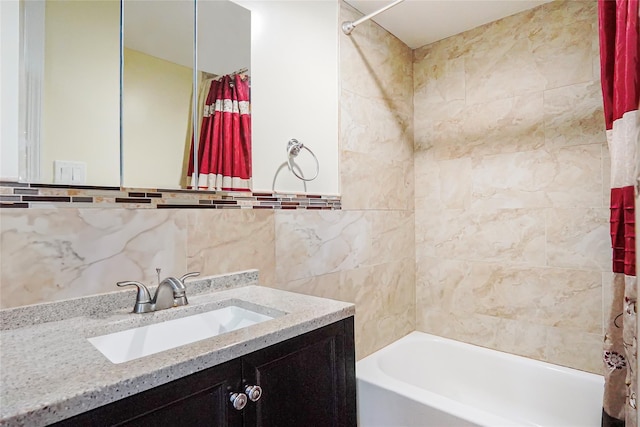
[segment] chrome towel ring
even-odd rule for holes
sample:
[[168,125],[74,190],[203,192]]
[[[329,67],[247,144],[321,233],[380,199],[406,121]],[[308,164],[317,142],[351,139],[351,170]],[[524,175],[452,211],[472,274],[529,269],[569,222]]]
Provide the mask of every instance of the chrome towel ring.
[[[288,141],[287,149],[288,159],[287,161],[289,168],[294,175],[301,180],[306,181],[311,181],[317,178],[319,171],[319,162],[317,158],[313,152],[307,147],[296,139],[292,139]],[[303,148],[307,150],[313,157],[315,161],[316,165],[316,171],[315,175],[311,178],[305,178],[299,175],[295,170],[292,165],[292,158],[297,157],[300,152]]]

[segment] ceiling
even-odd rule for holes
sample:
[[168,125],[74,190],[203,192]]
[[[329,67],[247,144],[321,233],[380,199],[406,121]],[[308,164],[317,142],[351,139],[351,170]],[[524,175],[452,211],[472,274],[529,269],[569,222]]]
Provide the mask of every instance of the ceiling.
[[[164,1],[124,0],[124,43],[125,47],[187,67],[193,67],[194,12],[193,1]],[[218,75],[226,74],[250,66],[251,38],[251,14],[249,10],[231,1],[199,1],[198,6],[198,70]]]
[[[411,48],[414,49],[502,18],[538,6],[552,0],[407,0],[376,16],[372,19]],[[393,2],[392,1],[366,0],[344,0],[349,4],[364,14],[369,14]],[[354,32],[358,31],[357,27]]]

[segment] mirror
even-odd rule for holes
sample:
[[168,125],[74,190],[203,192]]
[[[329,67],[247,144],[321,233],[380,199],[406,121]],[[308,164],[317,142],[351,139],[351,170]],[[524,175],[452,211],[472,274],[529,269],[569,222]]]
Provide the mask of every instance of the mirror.
[[27,106],[21,131],[25,139],[27,162],[27,180],[36,182],[118,186],[120,168],[119,127],[120,5],[118,1],[94,1],[30,0],[21,2],[24,27],[24,62],[22,104]]
[[[27,87],[40,86],[39,97],[32,92],[26,94],[29,105],[41,104],[37,117],[30,111],[29,152],[30,157],[28,181],[46,183],[119,186],[143,188],[185,188],[188,184],[187,176],[192,127],[192,94],[207,79],[250,68],[251,18],[249,10],[229,1],[202,1],[197,4],[199,46],[197,58],[194,54],[196,1],[187,0],[159,1],[123,0],[122,101],[122,171],[120,163],[120,99],[120,2],[116,0],[79,1],[69,0],[23,1],[27,41],[26,75],[32,77]],[[32,74],[41,67],[39,75]],[[196,73],[193,65],[197,59]]]
[[[189,91],[188,107],[183,107],[187,84],[181,86],[179,103],[157,91],[151,104],[137,104],[135,93],[124,98],[126,111],[137,118],[123,118],[125,133],[124,149],[120,151],[119,138],[120,0],[18,0],[14,2],[2,2],[2,63],[15,64],[15,69],[3,68],[3,105],[11,106],[2,110],[2,179],[12,181],[121,187],[164,188],[183,188],[186,151],[190,145],[188,128],[193,89]],[[312,1],[306,2],[247,0],[126,0],[127,4],[161,8],[173,3],[187,11],[198,8],[198,62],[195,73],[189,62],[161,56],[129,41],[130,32],[127,28],[125,57],[133,66],[123,81],[127,91],[151,62],[172,63],[185,82],[190,67],[198,83],[214,75],[229,73],[250,66],[253,190],[257,192],[339,194],[338,165],[338,108],[339,86],[338,48],[338,1]],[[320,164],[319,178],[305,184],[287,170],[287,142],[294,137],[313,150]],[[177,146],[165,146],[156,132],[165,123],[152,112],[168,109],[167,103],[179,109],[183,131],[173,126]],[[231,40],[251,45],[243,52],[250,60],[217,62],[228,67],[219,70],[208,66],[208,59],[225,57],[224,48],[238,54],[242,49],[231,46]],[[295,160],[304,176],[314,175],[315,165],[304,153]],[[244,9],[246,17],[241,25],[226,16],[225,5]],[[168,32],[168,26],[150,18],[142,20],[148,31]],[[44,33],[46,28],[62,33],[57,50],[47,53],[57,42]],[[46,9],[76,8],[58,13],[58,19]],[[183,35],[173,35],[172,42],[189,43]],[[54,70],[47,86],[43,83],[47,68]],[[60,161],[60,180],[56,180],[54,161]],[[56,101],[48,92],[57,89],[61,99]],[[141,80],[149,83],[161,77],[154,75]],[[20,87],[11,99],[9,87]],[[212,33],[212,29],[225,29],[222,36]],[[15,31],[11,32],[5,21],[15,23]],[[136,138],[136,134],[154,134],[149,138]],[[47,137],[51,130],[57,130],[57,137]],[[168,167],[166,157],[176,156]],[[12,17],[7,11],[15,4]],[[193,41],[188,55],[193,56]],[[153,128],[143,127],[149,121]]]
[[[245,69],[248,73],[251,56],[251,18],[250,11],[229,1],[155,1],[123,0],[124,28],[122,113],[123,117],[123,186],[139,188],[186,188],[192,184],[188,179],[191,143],[195,124],[196,141],[201,142],[200,134],[203,122],[209,114],[206,102],[211,80]],[[197,8],[198,29],[196,65],[194,74],[194,8]],[[231,139],[233,135],[224,134],[223,138]],[[198,160],[197,155],[190,160]],[[193,98],[194,89],[197,96]]]
[[194,74],[194,13],[195,3],[191,1],[150,1],[124,0],[122,114],[123,186],[139,188],[181,188],[186,172],[190,126],[191,102]]

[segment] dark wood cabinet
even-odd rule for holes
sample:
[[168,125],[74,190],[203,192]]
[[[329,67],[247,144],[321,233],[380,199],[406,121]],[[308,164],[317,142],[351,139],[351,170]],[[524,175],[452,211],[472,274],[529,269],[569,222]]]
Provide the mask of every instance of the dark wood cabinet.
[[[341,427],[356,426],[355,356],[354,352],[353,321],[351,317],[214,367],[205,370],[57,423],[55,426],[142,426],[289,427],[307,426],[322,427]],[[231,404],[230,393],[243,391],[247,385],[259,385],[263,393],[257,401],[248,401],[243,410],[236,410]]]

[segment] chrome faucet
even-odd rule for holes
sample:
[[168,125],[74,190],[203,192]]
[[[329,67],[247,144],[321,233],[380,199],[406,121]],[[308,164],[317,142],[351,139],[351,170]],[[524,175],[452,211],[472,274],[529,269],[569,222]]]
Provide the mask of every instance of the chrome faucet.
[[193,272],[184,275],[180,278],[168,277],[161,281],[157,288],[155,295],[152,299],[148,288],[142,283],[135,281],[128,281],[118,282],[117,286],[122,287],[132,285],[137,286],[137,295],[133,313],[145,313],[188,304],[184,280],[190,277],[198,276],[200,272]]

